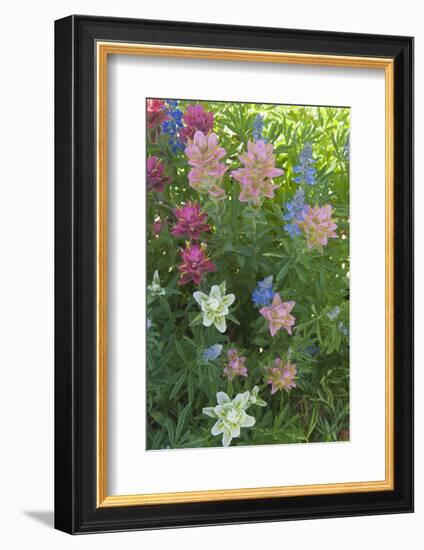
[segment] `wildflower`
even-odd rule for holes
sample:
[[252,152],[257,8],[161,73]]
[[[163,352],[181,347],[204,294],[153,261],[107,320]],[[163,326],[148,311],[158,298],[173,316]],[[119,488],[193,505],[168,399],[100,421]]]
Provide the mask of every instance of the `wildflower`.
[[349,138],[348,138],[345,144],[343,149],[344,155],[348,160],[350,153],[350,142]]
[[191,243],[187,243],[185,248],[180,251],[183,262],[178,268],[180,272],[180,277],[178,283],[180,285],[189,283],[191,280],[196,285],[200,284],[204,274],[208,272],[212,272],[216,270],[216,266],[207,256],[204,249],[201,245]]
[[165,224],[166,223],[159,218],[155,220],[152,225],[152,232],[155,236],[160,234]]
[[226,289],[225,281],[219,286],[213,285],[208,296],[202,292],[198,291],[193,293],[193,297],[200,306],[203,317],[203,324],[206,328],[213,324],[222,334],[226,331],[226,321],[225,317],[229,314],[229,306],[232,305],[235,300],[235,295],[231,294],[225,295]]
[[248,403],[250,405],[254,404],[262,407],[266,406],[266,402],[259,397],[258,396],[259,391],[259,387],[255,385],[250,394],[250,395]]
[[146,104],[146,115],[147,125],[149,137],[152,143],[156,143],[159,136],[161,132],[161,127],[164,121],[168,120],[168,111],[164,102],[160,100],[156,99],[147,99]]
[[163,132],[168,135],[168,142],[171,147],[173,153],[177,153],[177,150],[183,150],[184,147],[179,137],[179,132],[183,125],[182,119],[183,113],[178,107],[178,101],[174,100],[167,100],[166,105],[168,109],[169,119],[163,122],[162,127]]
[[234,348],[228,349],[227,355],[229,360],[228,364],[224,367],[224,376],[231,380],[238,375],[245,377],[249,376],[248,375],[247,367],[245,366],[246,358],[239,355],[238,351]]
[[275,366],[269,367],[266,370],[267,376],[266,380],[267,384],[271,384],[271,394],[275,394],[278,391],[284,390],[287,392],[291,389],[296,387],[295,379],[297,374],[296,364],[288,362],[285,365],[280,357],[275,358]]
[[180,138],[183,143],[187,143],[189,140],[193,140],[196,131],[200,131],[205,134],[209,132],[213,129],[214,121],[214,116],[212,112],[206,112],[201,104],[191,105],[187,106],[186,112],[183,117],[185,125],[180,131]]
[[327,313],[327,317],[332,321],[336,319],[339,316],[340,312],[340,308],[336,305],[331,311]]
[[303,188],[299,188],[294,195],[292,200],[287,202],[285,205],[286,214],[283,217],[284,220],[292,222],[284,225],[284,228],[290,235],[293,238],[301,233],[298,222],[302,220],[303,213],[306,207],[304,203],[305,198],[305,194]]
[[255,417],[247,415],[246,410],[249,406],[250,392],[238,393],[232,401],[225,392],[218,392],[216,396],[218,404],[214,407],[207,407],[202,409],[203,414],[211,417],[217,419],[211,430],[212,436],[217,436],[223,433],[222,443],[225,448],[230,445],[232,439],[239,437],[241,428],[253,427],[255,423]]
[[349,331],[347,326],[341,321],[340,321],[338,326],[339,330],[343,335],[347,337],[349,335]]
[[269,323],[270,333],[272,337],[281,329],[285,328],[290,336],[292,333],[292,327],[295,323],[295,317],[290,314],[295,304],[296,301],[282,302],[280,296],[277,292],[274,296],[271,306],[260,308],[259,313],[265,317]]
[[316,170],[313,165],[315,164],[316,160],[312,156],[312,146],[310,143],[306,143],[302,151],[299,156],[299,164],[293,167],[293,172],[300,175],[294,178],[294,183],[302,184],[315,185],[315,178]]
[[289,221],[287,220],[299,219],[302,215],[305,208],[304,199],[305,201],[305,193],[303,188],[298,188],[295,193],[292,200],[287,202],[285,205],[286,213],[283,217],[284,220]]
[[220,186],[223,175],[228,168],[225,164],[218,161],[226,155],[226,150],[222,147],[218,147],[218,139],[215,133],[207,135],[200,131],[195,131],[193,140],[189,140],[189,144],[185,150],[191,169],[188,176],[190,186],[200,193],[207,194],[214,198],[225,198],[225,191]]
[[165,295],[166,293],[165,289],[161,287],[160,278],[157,269],[154,273],[152,283],[147,287],[150,294],[153,297]]
[[305,351],[310,355],[313,356],[319,353],[320,349],[318,345],[313,344],[309,346],[308,346]]
[[270,305],[274,297],[274,293],[272,289],[273,283],[273,276],[269,276],[258,282],[257,285],[252,294],[252,300],[255,306],[255,307],[268,306]]
[[152,323],[151,319],[147,318],[147,330],[149,330],[151,328],[152,324]]
[[204,350],[203,355],[203,359],[207,362],[211,360],[216,360],[221,354],[223,347],[221,344],[215,344]]
[[290,237],[293,238],[301,233],[300,229],[297,223],[287,223],[289,224],[285,224],[284,227],[285,231],[289,233]]
[[184,207],[174,210],[176,216],[178,220],[178,222],[171,232],[173,236],[179,237],[186,236],[193,240],[199,240],[201,233],[208,231],[210,227],[206,222],[208,218],[207,214],[201,212],[199,204],[196,202],[187,202]]
[[147,159],[147,190],[152,191],[163,192],[166,185],[172,182],[172,178],[164,175],[165,166],[159,158],[155,156],[152,156]]
[[337,238],[336,230],[337,225],[331,217],[332,213],[332,206],[327,205],[320,207],[316,205],[315,207],[307,206],[303,214],[302,220],[297,223],[307,238],[307,245],[308,249],[316,248],[320,249],[327,244],[329,238]]
[[262,135],[263,129],[263,116],[259,114],[257,114],[254,121],[252,135],[254,141],[258,141],[263,139]]
[[282,169],[275,167],[275,157],[272,144],[267,144],[262,140],[254,142],[249,140],[246,153],[239,156],[240,161],[243,163],[244,167],[231,172],[232,177],[241,183],[241,192],[238,199],[242,202],[252,202],[258,206],[264,197],[274,198],[274,190],[279,186],[274,184],[272,178],[280,176],[284,173]]

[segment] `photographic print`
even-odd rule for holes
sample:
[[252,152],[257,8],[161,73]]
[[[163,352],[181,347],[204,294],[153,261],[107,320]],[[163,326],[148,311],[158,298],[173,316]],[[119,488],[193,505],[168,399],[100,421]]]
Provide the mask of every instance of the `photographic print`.
[[146,100],[147,283],[147,450],[349,441],[349,137],[350,113],[349,107],[286,105],[152,98]]

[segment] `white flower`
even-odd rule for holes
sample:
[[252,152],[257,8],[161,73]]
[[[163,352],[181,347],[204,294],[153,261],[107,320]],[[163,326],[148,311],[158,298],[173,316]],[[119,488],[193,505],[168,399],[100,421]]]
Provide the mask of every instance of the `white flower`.
[[259,387],[255,386],[252,390],[249,397],[248,406],[252,405],[252,404],[263,407],[266,406],[266,402],[259,397],[258,398]]
[[222,443],[225,448],[230,445],[232,438],[239,437],[241,428],[252,427],[255,423],[255,418],[246,414],[246,408],[249,406],[250,392],[238,393],[235,398],[231,401],[228,395],[224,392],[217,392],[217,406],[211,407],[203,408],[202,412],[207,415],[218,420],[211,429],[212,436],[223,434]]
[[202,292],[198,291],[194,292],[193,296],[197,303],[200,305],[203,317],[203,324],[206,328],[213,324],[221,333],[224,333],[226,329],[226,321],[225,316],[229,314],[229,306],[235,301],[235,295],[231,294],[225,295],[226,289],[226,284],[225,281],[219,285],[213,285],[208,296]]
[[154,273],[152,283],[147,287],[152,297],[161,296],[161,295],[165,295],[165,289],[161,287],[160,282],[160,278],[157,269]]
[[340,312],[340,308],[336,305],[331,311],[327,313],[327,317],[332,321],[336,319],[339,316]]

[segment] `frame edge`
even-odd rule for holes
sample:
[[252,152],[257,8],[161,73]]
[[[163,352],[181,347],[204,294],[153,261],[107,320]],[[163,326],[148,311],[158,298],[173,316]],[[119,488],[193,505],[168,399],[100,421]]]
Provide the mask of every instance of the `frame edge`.
[[55,41],[54,48],[54,66],[55,70],[54,89],[54,130],[55,138],[54,161],[54,214],[55,240],[54,250],[55,288],[55,303],[54,310],[55,322],[54,383],[55,392],[54,421],[54,450],[55,460],[54,483],[54,528],[72,534],[76,532],[75,474],[74,415],[75,401],[74,386],[73,325],[74,294],[73,289],[73,187],[74,165],[74,95],[73,91],[74,77],[74,17],[70,16],[65,18],[55,21],[54,30]]

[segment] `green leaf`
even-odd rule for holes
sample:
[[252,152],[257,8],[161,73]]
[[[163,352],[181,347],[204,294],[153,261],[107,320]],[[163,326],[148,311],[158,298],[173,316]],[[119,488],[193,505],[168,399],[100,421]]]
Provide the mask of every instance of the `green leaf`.
[[190,410],[191,406],[190,402],[186,404],[179,417],[175,434],[175,439],[176,443],[178,443],[182,430],[183,429],[185,424],[186,418]]

